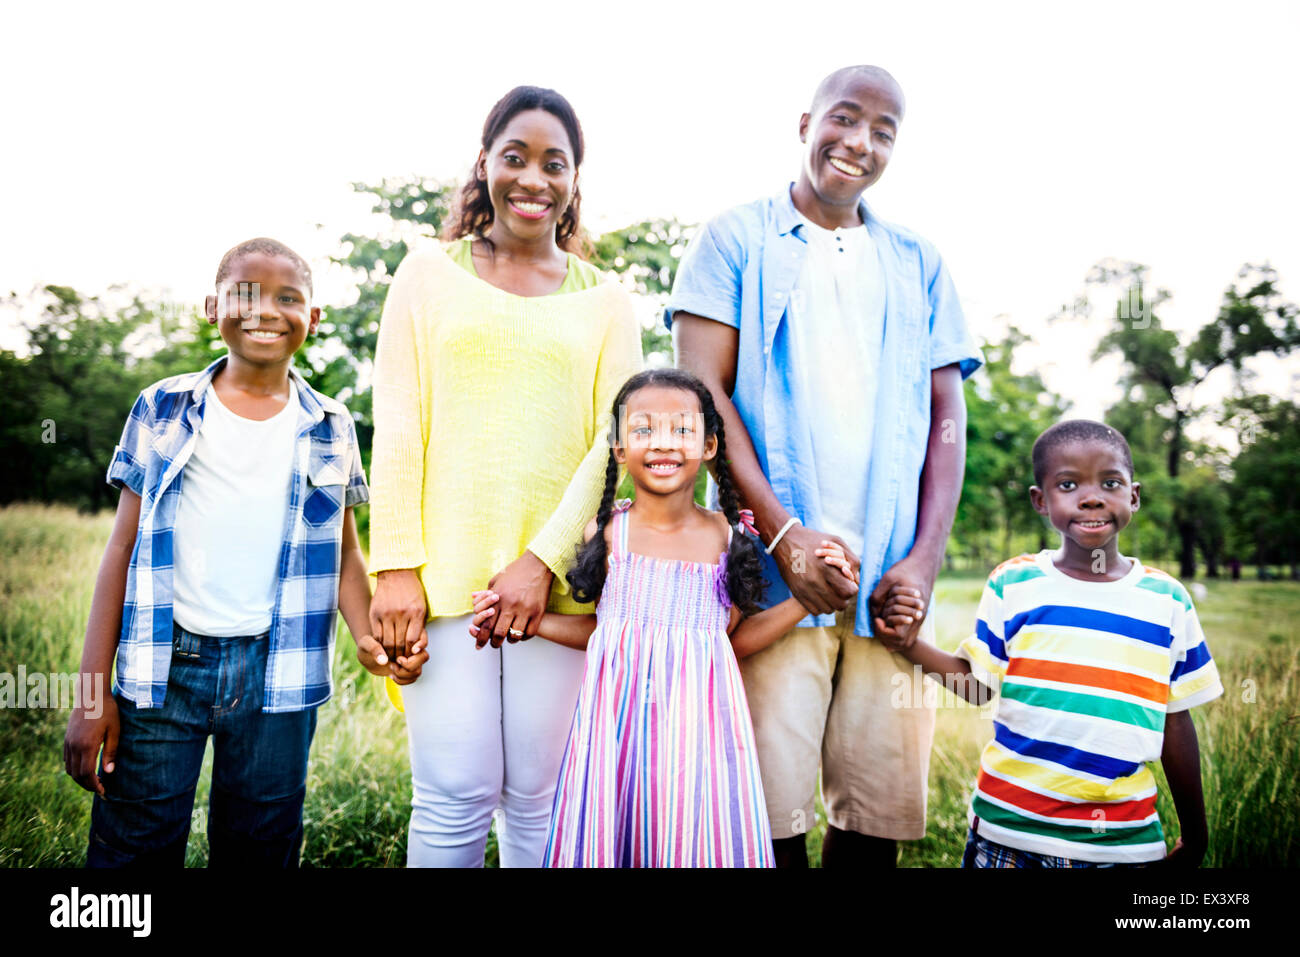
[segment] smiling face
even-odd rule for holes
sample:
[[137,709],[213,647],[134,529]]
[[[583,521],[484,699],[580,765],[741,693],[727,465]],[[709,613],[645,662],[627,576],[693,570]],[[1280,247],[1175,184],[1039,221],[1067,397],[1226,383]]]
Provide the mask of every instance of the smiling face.
[[1035,486],[1030,489],[1031,503],[1063,535],[1063,546],[1068,553],[1085,560],[1099,549],[1111,550],[1119,533],[1131,520],[1140,502],[1140,483],[1133,482],[1129,469],[1120,450],[1112,443],[1099,440],[1082,440],[1061,444],[1050,451],[1043,472],[1043,487]]
[[476,171],[478,178],[486,181],[494,216],[491,234],[495,240],[502,233],[522,242],[535,243],[555,236],[556,226],[568,205],[575,189],[577,173],[567,132],[559,119],[545,110],[533,109],[518,113],[505,126],[487,151],[481,152]]
[[206,297],[205,310],[208,322],[215,323],[234,360],[257,366],[286,365],[319,323],[320,309],[311,306],[307,284],[297,264],[287,257],[259,252],[248,252],[231,264],[215,294]]
[[828,228],[858,224],[857,205],[862,192],[879,179],[888,163],[903,114],[903,98],[897,84],[886,75],[850,70],[833,75],[819,90],[811,112],[802,115],[799,126],[800,140],[807,145],[803,168],[793,196],[803,215]]
[[689,391],[668,386],[645,386],[628,395],[621,419],[623,433],[614,451],[616,460],[625,465],[640,494],[644,491],[652,494],[667,495],[686,489],[693,490],[701,462],[713,459],[717,449],[717,436],[706,436],[698,397]]

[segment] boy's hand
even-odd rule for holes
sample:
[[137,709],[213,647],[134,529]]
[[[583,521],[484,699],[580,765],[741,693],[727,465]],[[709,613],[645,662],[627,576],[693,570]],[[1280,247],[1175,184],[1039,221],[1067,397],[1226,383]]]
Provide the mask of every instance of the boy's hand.
[[472,592],[474,616],[468,629],[471,636],[475,638],[476,650],[480,649],[487,644],[492,635],[493,618],[498,610],[494,607],[499,600],[499,594],[490,590]]
[[390,661],[380,642],[371,635],[362,635],[356,642],[358,660],[367,671],[375,676],[388,677],[391,673],[389,666]]
[[925,562],[914,555],[910,555],[889,568],[882,577],[869,598],[868,605],[873,621],[877,618],[885,619],[887,626],[889,617],[885,607],[899,596],[906,595],[920,599],[920,618],[914,622],[919,627],[927,612],[935,575]]
[[116,701],[111,695],[104,697],[100,718],[89,718],[83,708],[75,708],[70,717],[64,744],[65,771],[84,789],[103,795],[105,790],[96,772],[97,760],[103,747],[103,773],[111,773],[114,768],[120,731],[120,717]]
[[890,651],[901,652],[914,645],[922,622],[925,616],[925,608],[920,590],[909,586],[895,585],[884,598],[884,605],[879,615],[873,618],[875,635]]
[[1194,869],[1199,867],[1206,851],[1206,846],[1204,842],[1185,843],[1181,837],[1176,840],[1174,848],[1162,861],[1157,862],[1158,866],[1180,869]]

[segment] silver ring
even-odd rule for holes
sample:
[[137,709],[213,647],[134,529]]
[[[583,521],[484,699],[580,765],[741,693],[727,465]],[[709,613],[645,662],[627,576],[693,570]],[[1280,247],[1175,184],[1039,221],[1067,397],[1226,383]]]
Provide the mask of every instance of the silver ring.
[[508,634],[513,637],[521,637],[525,634],[522,630],[518,630],[513,628],[508,630]]

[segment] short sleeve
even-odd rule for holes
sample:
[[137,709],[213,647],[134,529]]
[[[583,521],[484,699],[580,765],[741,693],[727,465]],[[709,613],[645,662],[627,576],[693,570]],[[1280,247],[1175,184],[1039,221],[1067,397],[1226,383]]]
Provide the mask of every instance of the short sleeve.
[[671,329],[673,315],[679,310],[739,328],[741,320],[741,285],[743,266],[740,244],[726,241],[722,236],[722,230],[716,220],[705,225],[691,241],[678,268],[669,301],[664,314],[665,325]]
[[930,349],[932,371],[958,362],[963,380],[968,377],[983,363],[982,354],[968,328],[956,290],[946,266],[937,252],[931,250],[932,262],[928,275],[928,292],[931,336]]
[[1173,664],[1171,672],[1167,712],[1173,713],[1189,709],[1220,696],[1224,691],[1216,665],[1210,653],[1194,606],[1183,588],[1179,588],[1181,602],[1176,609],[1172,631],[1173,639],[1171,648]]
[[972,675],[982,684],[993,690],[998,690],[1007,670],[1009,660],[1005,642],[1005,622],[1001,592],[1000,571],[995,571],[985,584],[977,611],[974,633],[965,639],[956,651],[956,655],[969,663]]
[[354,422],[348,413],[346,424],[350,463],[348,483],[345,492],[345,507],[352,507],[367,503],[370,497],[369,489],[366,479]]
[[106,482],[117,488],[128,488],[143,499],[147,457],[152,444],[155,418],[153,410],[143,392],[137,398],[129,415],[107,471]]

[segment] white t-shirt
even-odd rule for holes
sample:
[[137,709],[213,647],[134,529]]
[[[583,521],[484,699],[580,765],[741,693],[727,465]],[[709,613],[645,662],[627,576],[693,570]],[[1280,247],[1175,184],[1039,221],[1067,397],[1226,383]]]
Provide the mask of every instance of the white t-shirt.
[[290,379],[290,397],[283,410],[267,420],[257,421],[239,416],[223,405],[211,384],[206,391],[204,415],[192,453],[184,468],[181,494],[174,525],[174,618],[181,627],[198,634],[217,636],[255,635],[270,629],[278,579],[278,565],[286,527],[299,406],[297,388]]
[[878,364],[883,346],[886,284],[876,248],[865,226],[827,230],[803,219],[803,234],[809,244],[805,265],[792,294],[788,312],[795,359],[814,426],[812,440],[824,530],[839,536],[861,557],[863,541]]

